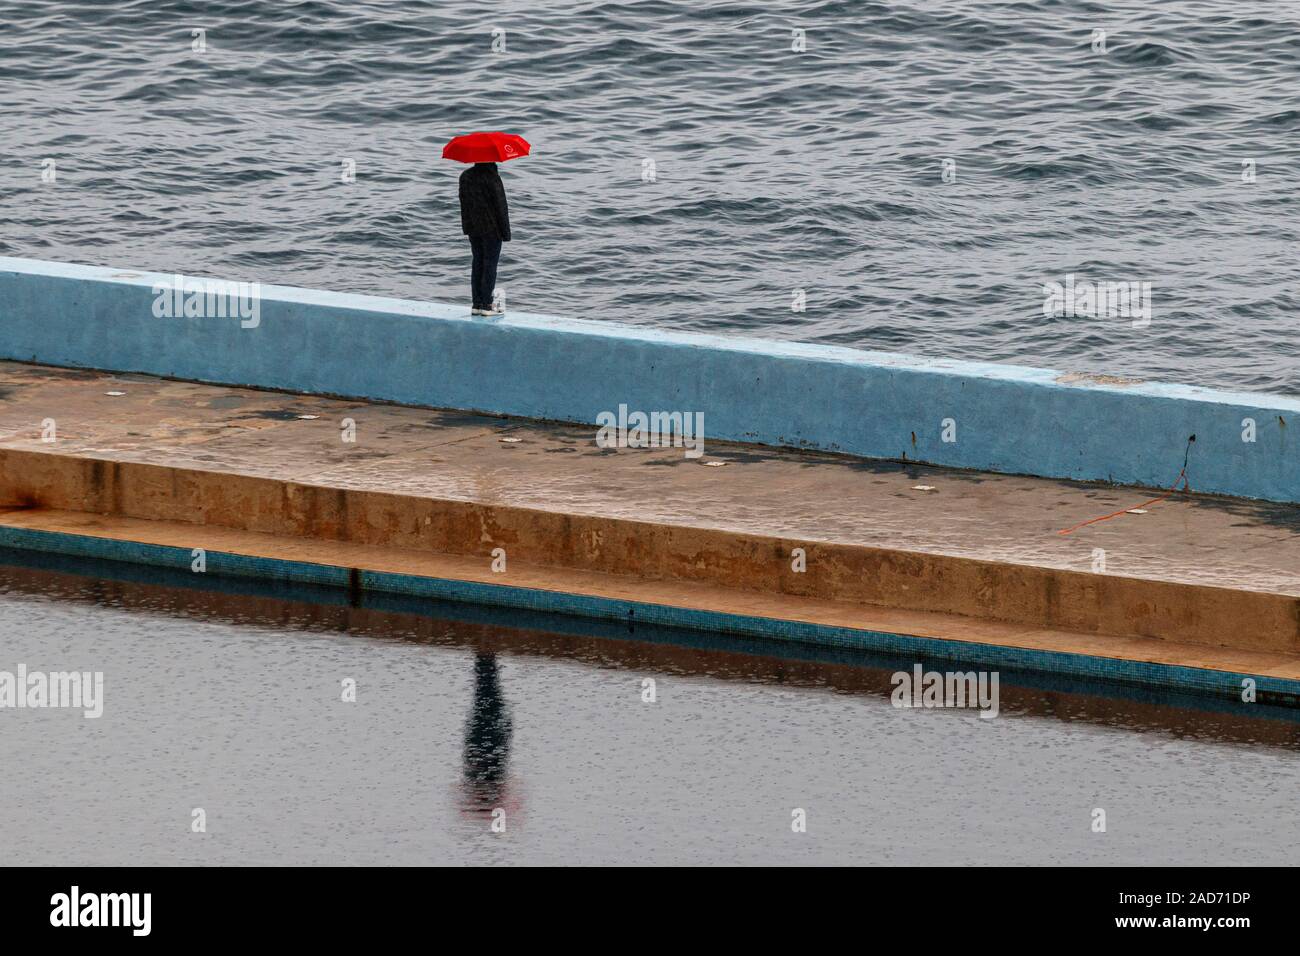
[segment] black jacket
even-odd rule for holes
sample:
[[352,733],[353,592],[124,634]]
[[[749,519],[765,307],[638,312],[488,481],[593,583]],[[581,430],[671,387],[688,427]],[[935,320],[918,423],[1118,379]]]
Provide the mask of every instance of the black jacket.
[[459,195],[463,233],[471,237],[497,239],[508,242],[511,238],[507,202],[504,188],[495,163],[481,163],[472,166],[461,174],[459,181]]

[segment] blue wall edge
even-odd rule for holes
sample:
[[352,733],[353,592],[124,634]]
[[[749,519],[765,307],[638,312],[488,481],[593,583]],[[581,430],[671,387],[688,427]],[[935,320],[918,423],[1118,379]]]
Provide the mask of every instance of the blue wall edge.
[[[1195,491],[1300,504],[1300,398],[1146,382],[1112,382],[1039,368],[924,358],[847,348],[620,326],[616,324],[514,313],[502,318],[471,317],[465,308],[409,300],[260,285],[258,325],[243,329],[238,318],[161,318],[153,315],[157,291],[175,280],[171,275],[0,257],[0,358],[60,366],[89,368],[594,425],[599,413],[619,410],[702,412],[707,441],[731,440],[996,472],[1166,488],[1174,483],[1190,446],[1189,480]],[[1243,441],[1246,418],[1254,422],[1255,442]],[[946,419],[954,422],[956,442],[943,440]]]
[[[854,650],[884,652],[921,658],[1128,684],[1240,701],[1243,679],[1254,679],[1259,703],[1300,708],[1300,681],[1225,671],[932,638],[695,609],[512,586],[364,570],[206,550],[206,575],[314,585],[592,618]],[[0,526],[0,547],[187,570],[192,566],[191,549],[50,531]]]

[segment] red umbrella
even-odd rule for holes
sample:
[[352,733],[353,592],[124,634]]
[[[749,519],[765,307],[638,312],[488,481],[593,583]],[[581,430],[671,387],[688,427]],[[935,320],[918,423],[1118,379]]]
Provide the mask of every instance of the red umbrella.
[[444,146],[442,158],[467,163],[502,162],[528,155],[530,151],[530,144],[519,135],[501,132],[476,132],[455,137]]

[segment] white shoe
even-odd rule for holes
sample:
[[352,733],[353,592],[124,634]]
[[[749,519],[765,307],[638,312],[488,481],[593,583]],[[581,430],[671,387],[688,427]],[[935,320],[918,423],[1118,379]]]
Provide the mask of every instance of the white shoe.
[[471,311],[471,315],[475,315],[477,316],[486,314],[484,310],[477,307],[472,307]]
[[488,317],[495,317],[505,315],[504,310],[499,310],[493,307],[480,311],[481,315]]

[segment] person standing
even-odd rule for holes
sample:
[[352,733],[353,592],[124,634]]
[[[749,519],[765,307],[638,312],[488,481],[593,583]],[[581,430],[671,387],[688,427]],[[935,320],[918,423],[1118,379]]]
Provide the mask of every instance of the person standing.
[[507,200],[504,187],[495,162],[478,162],[463,172],[458,181],[462,228],[471,245],[472,259],[471,271],[472,315],[500,316],[504,311],[494,308],[494,292],[502,243],[511,239]]

